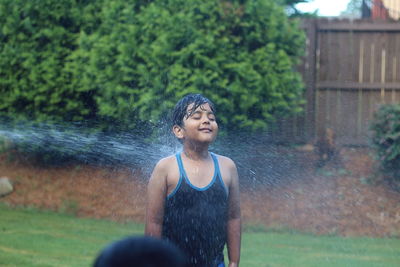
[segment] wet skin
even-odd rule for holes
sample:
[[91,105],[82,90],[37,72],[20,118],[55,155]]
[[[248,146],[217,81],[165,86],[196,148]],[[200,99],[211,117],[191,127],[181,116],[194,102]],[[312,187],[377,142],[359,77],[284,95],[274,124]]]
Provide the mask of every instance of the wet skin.
[[[216,139],[218,132],[218,126],[215,115],[207,102],[199,107],[193,112],[184,117],[181,126],[177,125],[173,126],[173,131],[176,137],[181,140],[183,145],[182,160],[190,182],[197,187],[201,188],[208,185],[211,181],[214,171],[212,159],[208,150],[209,145]],[[157,164],[149,181],[148,188],[148,199],[146,221],[145,234],[150,236],[161,237],[165,198],[174,190],[178,183],[180,175],[174,155],[160,160]],[[234,162],[230,159],[221,155],[217,155],[223,181],[227,189],[228,199],[227,244],[229,263],[228,267],[233,267],[238,266],[240,255],[241,224],[240,213],[239,187],[237,170]],[[187,112],[191,111],[192,105],[188,105]]]
[[[182,127],[178,126],[174,126],[174,132],[177,137],[183,141],[185,148],[185,143],[192,149],[197,151],[202,150],[206,150],[204,148],[214,141],[217,136],[218,132],[218,126],[215,115],[207,102],[197,108],[193,113],[186,116],[184,118]],[[190,110],[193,104],[188,106],[188,111]]]

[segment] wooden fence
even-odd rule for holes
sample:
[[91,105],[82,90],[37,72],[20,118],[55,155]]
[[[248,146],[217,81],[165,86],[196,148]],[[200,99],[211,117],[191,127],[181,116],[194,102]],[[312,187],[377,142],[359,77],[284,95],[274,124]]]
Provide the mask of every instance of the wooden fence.
[[307,35],[307,50],[303,63],[299,68],[305,82],[307,102],[304,115],[278,123],[279,130],[286,133],[283,137],[298,141],[311,142],[327,128],[332,128],[336,136],[336,142],[340,144],[366,144],[368,140],[370,122],[379,105],[385,103],[400,103],[400,22],[334,20],[320,19],[308,19],[303,21],[302,25]]

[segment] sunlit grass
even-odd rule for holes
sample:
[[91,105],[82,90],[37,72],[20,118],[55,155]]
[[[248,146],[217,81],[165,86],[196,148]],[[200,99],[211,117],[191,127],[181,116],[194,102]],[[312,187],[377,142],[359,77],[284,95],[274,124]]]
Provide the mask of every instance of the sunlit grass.
[[[12,208],[0,203],[0,266],[90,266],[98,253],[108,243],[129,235],[142,235],[144,225],[131,223],[123,224],[105,220],[101,220],[78,218],[68,215],[23,208]],[[263,230],[263,227],[246,227],[243,236],[241,266],[247,267],[278,266],[372,266],[400,266],[400,239],[358,238],[347,238],[332,236],[317,236],[292,232],[277,231],[273,232]]]

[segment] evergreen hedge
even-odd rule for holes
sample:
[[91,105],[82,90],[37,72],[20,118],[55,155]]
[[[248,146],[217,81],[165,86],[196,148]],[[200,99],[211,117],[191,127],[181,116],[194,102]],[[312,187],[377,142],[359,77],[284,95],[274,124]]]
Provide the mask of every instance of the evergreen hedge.
[[379,110],[375,114],[373,122],[372,120],[371,128],[373,133],[372,138],[372,143],[377,153],[381,169],[386,176],[390,179],[397,182],[400,187],[400,104],[393,104],[391,105],[382,105]]
[[301,111],[303,85],[299,74],[293,70],[303,52],[304,36],[296,21],[289,20],[284,11],[284,1],[264,0],[223,1],[217,0],[46,0],[0,0],[0,108],[0,114],[37,120],[73,121],[96,120],[118,123],[124,128],[138,127],[144,122],[156,122],[165,117],[179,98],[190,92],[201,92],[216,103],[219,119],[226,129],[263,129],[278,116],[284,116]]

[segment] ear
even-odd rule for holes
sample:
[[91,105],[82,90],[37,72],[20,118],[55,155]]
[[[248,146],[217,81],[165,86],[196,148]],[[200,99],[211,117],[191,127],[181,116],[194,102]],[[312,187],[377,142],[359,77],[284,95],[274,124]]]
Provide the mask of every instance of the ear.
[[184,137],[184,130],[181,126],[175,125],[173,127],[173,132],[175,136],[179,139],[183,139]]

